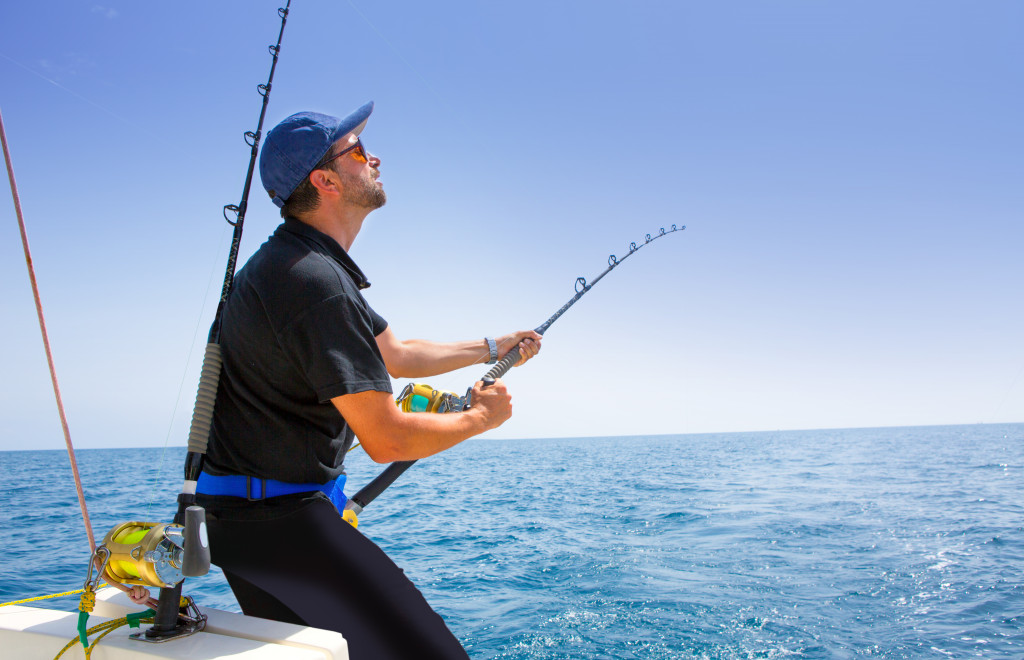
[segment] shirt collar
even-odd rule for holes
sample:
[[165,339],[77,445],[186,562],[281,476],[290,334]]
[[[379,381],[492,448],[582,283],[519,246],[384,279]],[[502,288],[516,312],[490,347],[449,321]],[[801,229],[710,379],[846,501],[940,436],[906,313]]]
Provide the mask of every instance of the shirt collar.
[[370,288],[370,283],[359,267],[345,250],[331,237],[308,224],[294,218],[289,217],[278,227],[277,231],[288,232],[307,239],[315,243],[321,248],[321,252],[331,257],[350,275],[360,290]]

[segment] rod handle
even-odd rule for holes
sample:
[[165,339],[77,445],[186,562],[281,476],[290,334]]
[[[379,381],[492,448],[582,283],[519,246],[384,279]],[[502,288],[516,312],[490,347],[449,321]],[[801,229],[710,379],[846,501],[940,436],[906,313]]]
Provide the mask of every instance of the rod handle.
[[222,364],[222,359],[220,347],[217,343],[209,343],[206,348],[188,441],[188,450],[201,455],[205,455],[207,448],[212,422]]
[[521,356],[518,345],[511,350],[496,364],[484,375],[484,379],[489,378],[494,379],[499,378],[509,371],[520,360]]

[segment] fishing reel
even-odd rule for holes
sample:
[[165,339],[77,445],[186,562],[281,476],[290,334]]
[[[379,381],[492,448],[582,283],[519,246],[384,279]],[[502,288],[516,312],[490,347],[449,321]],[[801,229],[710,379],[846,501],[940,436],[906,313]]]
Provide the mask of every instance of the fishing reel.
[[468,408],[470,389],[465,397],[461,397],[453,392],[433,389],[430,385],[422,383],[410,383],[404,388],[396,399],[396,405],[404,412],[424,412],[437,413],[460,412]]
[[118,525],[108,532],[97,550],[110,577],[123,584],[163,588],[172,588],[186,577],[197,577],[208,573],[210,565],[210,554],[205,521],[205,512],[201,507],[193,506],[186,509],[185,525],[141,522],[129,522]]
[[[96,593],[104,578],[110,583],[161,588],[160,602],[156,603],[147,595],[132,594],[132,600],[140,604],[144,600],[158,609],[139,614],[145,622],[152,615],[154,624],[150,629],[129,635],[134,641],[159,642],[196,633],[205,628],[207,617],[199,611],[191,597],[182,597],[177,587],[187,577],[204,575],[209,572],[210,560],[204,508],[190,505],[185,511],[185,524],[138,522],[121,523],[109,531],[91,557],[79,607],[79,635],[83,648],[88,648],[86,621],[96,605]],[[165,610],[165,597],[169,592],[171,596],[169,610]],[[169,618],[163,615],[162,610],[171,613]]]

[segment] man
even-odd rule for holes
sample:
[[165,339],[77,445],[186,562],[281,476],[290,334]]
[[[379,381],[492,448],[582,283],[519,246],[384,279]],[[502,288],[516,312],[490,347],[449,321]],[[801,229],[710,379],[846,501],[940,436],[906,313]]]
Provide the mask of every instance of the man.
[[451,343],[400,339],[359,293],[370,284],[348,253],[367,215],[387,201],[379,176],[380,159],[367,152],[358,138],[374,106],[369,102],[343,119],[306,111],[289,117],[268,133],[260,157],[261,180],[285,220],[239,272],[223,313],[220,342],[224,359],[207,458],[198,486],[198,500],[207,510],[212,560],[221,567],[245,614],[336,630],[346,635],[352,660],[403,658],[466,658],[461,645],[404,574],[377,546],[342,519],[345,455],[357,435],[368,456],[380,463],[424,458],[504,423],[511,415],[510,397],[500,380],[491,386],[474,385],[471,409],[459,414],[403,413],[394,404],[389,376],[420,378],[499,358],[517,345],[525,362],[539,351],[541,336],[529,330],[497,338]]

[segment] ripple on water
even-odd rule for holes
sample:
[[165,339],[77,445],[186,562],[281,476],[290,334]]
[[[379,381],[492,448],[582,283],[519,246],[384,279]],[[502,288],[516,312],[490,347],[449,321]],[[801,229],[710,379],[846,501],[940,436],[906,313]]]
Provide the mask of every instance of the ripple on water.
[[[360,529],[395,557],[476,658],[517,660],[625,658],[662,659],[1024,657],[1024,585],[1024,425],[1005,425],[611,438],[475,441],[421,462],[361,515]],[[87,553],[70,476],[58,469],[39,469],[67,461],[59,452],[0,453],[0,600],[73,589],[83,579]],[[122,520],[165,520],[172,515],[183,450],[84,450],[78,458],[98,535]],[[202,604],[238,611],[222,576],[218,573],[186,584]],[[356,456],[348,469],[353,489],[366,482],[379,468]],[[141,476],[142,486],[116,477],[126,470]],[[53,571],[37,571],[38,556],[47,556]]]

